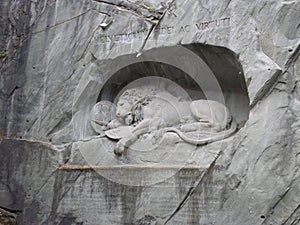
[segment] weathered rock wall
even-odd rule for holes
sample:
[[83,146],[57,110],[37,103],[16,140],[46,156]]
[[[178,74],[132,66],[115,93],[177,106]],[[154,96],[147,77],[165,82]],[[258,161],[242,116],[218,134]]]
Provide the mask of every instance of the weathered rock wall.
[[[178,0],[170,13],[166,11],[158,26],[154,28],[156,10],[165,10],[159,2],[150,0],[142,4],[125,1],[103,0],[9,1],[0,2],[0,22],[1,26],[0,53],[1,66],[0,71],[0,156],[0,208],[18,215],[19,224],[156,224],[162,224],[277,225],[294,225],[300,223],[299,125],[300,105],[299,86],[300,62],[299,58],[300,28],[300,1],[247,1],[237,0],[215,1]],[[115,68],[110,65],[126,65],[129,61],[121,60],[123,56],[130,56],[142,53],[138,60],[148,60],[146,50],[197,43],[201,54],[203,44],[214,50],[205,53],[213,67],[213,60],[222,59],[224,51],[218,52],[218,47],[227,49],[235,55],[243,70],[240,75],[244,76],[250,103],[243,106],[250,109],[249,118],[234,136],[224,141],[220,150],[217,143],[198,148],[193,156],[191,166],[183,169],[175,175],[156,185],[132,187],[116,183],[100,176],[97,170],[105,171],[109,174],[131,174],[129,167],[116,172],[100,166],[94,170],[82,166],[87,165],[78,148],[93,131],[77,120],[90,110],[90,103],[97,101],[100,90]],[[145,43],[148,32],[153,30]],[[74,126],[82,129],[74,131]]]

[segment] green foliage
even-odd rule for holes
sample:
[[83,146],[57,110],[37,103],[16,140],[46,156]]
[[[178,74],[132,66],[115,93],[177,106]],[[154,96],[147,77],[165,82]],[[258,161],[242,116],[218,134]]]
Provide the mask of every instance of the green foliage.
[[5,51],[0,51],[0,58],[3,58],[7,56],[5,55],[7,55]]
[[140,6],[146,9],[151,13],[155,13],[158,11],[156,9],[150,6],[148,6],[143,3],[141,4],[140,5]]
[[150,7],[149,6],[148,11],[151,13],[155,13],[156,11],[154,8]]

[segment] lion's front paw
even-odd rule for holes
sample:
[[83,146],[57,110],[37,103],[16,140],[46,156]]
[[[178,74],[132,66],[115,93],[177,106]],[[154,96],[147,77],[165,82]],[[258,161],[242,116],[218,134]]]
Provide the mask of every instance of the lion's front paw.
[[107,128],[109,129],[113,129],[123,125],[121,122],[116,119],[113,120],[107,124]]
[[126,149],[126,148],[125,144],[121,141],[117,142],[117,143],[114,149],[114,153],[117,155],[122,155],[122,154]]

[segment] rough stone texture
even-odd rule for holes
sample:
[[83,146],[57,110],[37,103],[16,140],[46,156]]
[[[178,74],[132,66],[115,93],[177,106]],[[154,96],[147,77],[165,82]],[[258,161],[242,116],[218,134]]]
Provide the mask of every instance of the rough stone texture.
[[[299,170],[300,158],[300,88],[299,84],[300,64],[299,53],[300,47],[300,1],[276,0],[249,1],[235,0],[216,1],[176,0],[175,15],[167,12],[144,44],[147,31],[162,14],[151,12],[155,9],[162,13],[164,9],[158,1],[143,1],[150,9],[123,0],[43,0],[37,1],[5,0],[0,2],[0,61],[0,135],[0,206],[12,220],[16,217],[20,224],[59,224],[63,225],[96,224],[143,224],[258,225],[295,225],[300,223],[300,175]],[[150,186],[128,186],[116,183],[99,175],[98,171],[105,171],[108,178],[117,174],[134,175],[138,168],[108,167],[95,165],[95,170],[88,166],[77,147],[83,145],[92,146],[94,142],[102,140],[87,139],[94,134],[85,117],[99,97],[101,89],[113,74],[128,64],[150,59],[155,48],[162,55],[166,53],[161,49],[185,44],[185,49],[194,49],[208,65],[219,80],[228,83],[236,77],[236,84],[224,90],[226,102],[235,113],[243,111],[240,129],[234,136],[226,140],[221,147],[216,143],[196,149],[187,166],[174,175],[157,184]],[[181,58],[179,66],[192,69],[184,72],[194,74],[189,59]],[[99,24],[113,22],[103,29]],[[119,162],[110,151],[113,162]],[[204,23],[215,20],[221,23],[211,22],[207,27]],[[132,66],[129,71],[134,71],[140,66]],[[242,87],[243,75],[247,87]],[[167,166],[155,169],[165,171]],[[142,49],[142,56],[135,57]]]

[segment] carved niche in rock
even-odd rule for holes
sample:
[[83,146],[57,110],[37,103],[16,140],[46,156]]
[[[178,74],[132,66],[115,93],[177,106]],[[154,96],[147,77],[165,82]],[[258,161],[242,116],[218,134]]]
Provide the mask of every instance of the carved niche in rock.
[[[159,143],[159,140],[167,133],[174,133],[183,141],[193,145],[203,145],[229,137],[236,131],[237,126],[229,111],[225,105],[216,101],[200,99],[198,100],[186,100],[174,95],[169,91],[149,84],[143,86],[126,89],[119,98],[116,105],[116,109],[114,109],[105,102],[98,102],[94,109],[98,107],[102,108],[101,112],[104,117],[101,121],[95,117],[97,110],[92,111],[92,123],[94,130],[98,133],[104,133],[108,138],[118,140],[114,150],[116,155],[121,155],[135,143],[139,141],[143,136],[151,136],[152,143]],[[112,113],[107,115],[107,110]],[[99,124],[97,129],[94,124]],[[103,109],[106,108],[106,113]]]

